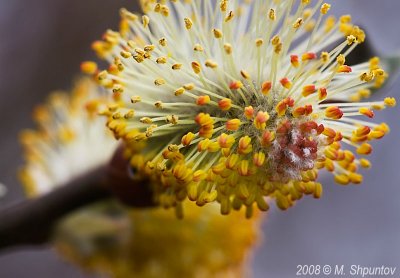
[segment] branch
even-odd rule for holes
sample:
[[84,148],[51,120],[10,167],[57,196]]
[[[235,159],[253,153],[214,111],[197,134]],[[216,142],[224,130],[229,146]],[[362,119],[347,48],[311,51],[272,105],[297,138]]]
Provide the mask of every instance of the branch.
[[62,217],[79,208],[97,201],[115,197],[125,204],[134,207],[145,207],[154,206],[152,195],[151,191],[145,180],[132,178],[128,172],[129,163],[124,159],[122,159],[122,149],[120,148],[109,165],[102,166],[58,188],[47,194],[37,198],[23,201],[0,212],[0,250],[11,247],[26,245],[40,245],[49,241],[51,237],[54,226]]

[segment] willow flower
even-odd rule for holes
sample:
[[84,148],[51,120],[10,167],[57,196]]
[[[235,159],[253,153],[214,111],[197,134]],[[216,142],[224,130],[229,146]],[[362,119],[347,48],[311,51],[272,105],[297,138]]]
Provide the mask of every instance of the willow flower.
[[[107,274],[114,278],[137,277],[239,277],[249,277],[249,264],[253,250],[259,240],[260,218],[245,219],[244,215],[238,212],[233,213],[227,217],[220,215],[218,205],[214,204],[201,209],[191,202],[187,201],[182,204],[187,214],[184,219],[178,219],[172,211],[161,208],[137,210],[128,210],[112,203],[105,203],[81,210],[66,219],[59,225],[55,237],[56,246],[61,253],[71,261],[92,272]],[[232,226],[236,227],[235,232],[231,231]]]
[[[54,230],[52,238],[57,249],[65,258],[90,271],[112,277],[244,277],[248,271],[247,264],[251,252],[258,241],[261,220],[259,216],[247,221],[241,213],[232,214],[228,217],[222,217],[216,204],[203,210],[187,200],[183,205],[188,214],[183,221],[178,219],[173,211],[161,208],[147,209],[132,209],[124,206],[113,200],[101,202],[82,208],[62,219]],[[106,120],[97,116],[97,111],[110,101],[93,81],[84,79],[77,83],[71,95],[64,93],[56,93],[51,95],[48,102],[35,110],[34,117],[38,125],[38,129],[22,132],[21,139],[26,153],[26,163],[20,174],[28,196],[32,197],[48,193],[57,185],[64,184],[78,176],[110,160],[118,144],[105,125]],[[234,233],[230,232],[232,225],[236,227]],[[83,64],[83,68],[87,67],[91,64]]]
[[390,130],[386,124],[375,124],[368,120],[374,117],[374,112],[396,104],[394,98],[387,98],[382,101],[364,102],[373,89],[381,86],[387,76],[376,57],[367,62],[352,66],[346,65],[346,58],[354,48],[365,41],[365,32],[351,23],[351,17],[346,15],[337,20],[326,15],[331,6],[320,1],[313,6],[309,0],[293,1],[238,0],[204,1],[151,1],[142,1],[145,14],[140,16],[121,9],[122,22],[119,32],[107,31],[102,40],[94,43],[93,47],[99,56],[109,62],[108,70],[99,71],[95,66],[85,72],[93,73],[99,82],[120,99],[119,103],[102,112],[109,117],[108,127],[128,144],[144,142],[143,150],[133,152],[132,166],[140,172],[146,173],[161,181],[156,188],[157,201],[165,207],[175,206],[180,211],[181,202],[187,198],[201,206],[216,201],[220,203],[222,215],[245,206],[247,215],[251,216],[254,205],[264,212],[270,208],[264,197],[276,200],[276,205],[284,210],[290,207],[305,194],[320,198],[323,186],[317,181],[318,172],[324,168],[333,173],[336,182],[343,185],[362,183],[362,175],[358,173],[358,168],[370,168],[370,162],[364,157],[372,152],[370,142],[381,138]]
[[21,170],[19,176],[25,188],[27,195],[32,197],[50,192],[56,186],[62,185],[71,180],[105,163],[115,151],[117,145],[111,133],[104,126],[106,121],[99,119],[97,113],[98,109],[109,102],[107,96],[89,79],[81,79],[75,85],[70,96],[66,93],[61,91],[53,93],[45,104],[37,106],[33,114],[33,118],[37,125],[37,129],[26,130],[21,133],[20,140],[24,148],[25,164]]

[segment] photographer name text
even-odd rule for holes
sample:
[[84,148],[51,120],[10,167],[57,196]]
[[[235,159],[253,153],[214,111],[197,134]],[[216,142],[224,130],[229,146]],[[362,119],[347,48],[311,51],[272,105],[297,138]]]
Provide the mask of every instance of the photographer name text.
[[348,266],[344,265],[331,265],[327,264],[323,265],[311,265],[297,265],[297,269],[296,276],[342,276],[365,277],[385,277],[383,276],[391,277],[396,274],[397,267],[389,266],[381,265],[383,266],[375,266],[353,265]]

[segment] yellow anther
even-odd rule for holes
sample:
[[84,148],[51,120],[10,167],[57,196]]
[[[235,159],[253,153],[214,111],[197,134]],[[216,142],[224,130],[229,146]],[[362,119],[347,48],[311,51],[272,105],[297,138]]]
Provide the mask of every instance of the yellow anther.
[[226,12],[227,11],[228,1],[229,0],[221,0],[220,5],[220,9],[222,12]]
[[211,142],[208,138],[201,140],[198,144],[198,148],[197,148],[199,152],[202,152],[207,150]]
[[153,122],[151,118],[147,117],[142,117],[140,120],[141,123],[150,124],[154,123]]
[[281,192],[276,192],[276,204],[279,209],[283,210],[287,210],[290,206],[290,204],[288,198],[280,193]]
[[230,131],[237,131],[239,128],[241,124],[241,121],[238,119],[233,119],[226,122],[226,129]]
[[197,74],[199,74],[201,71],[201,66],[199,62],[195,61],[191,63],[193,71]]
[[335,26],[336,22],[336,18],[334,16],[330,16],[326,19],[325,24],[325,30],[323,30],[327,33],[331,31]]
[[303,15],[304,20],[306,20],[312,16],[312,9],[308,8],[304,10]]
[[122,118],[122,114],[119,112],[117,112],[113,114],[112,117],[114,120],[121,119]]
[[239,156],[236,154],[231,154],[227,159],[225,163],[226,168],[229,169],[233,170],[239,161]]
[[163,108],[163,104],[162,101],[156,101],[154,104],[155,107],[161,109]]
[[210,103],[211,100],[209,96],[207,95],[205,96],[199,96],[196,101],[196,104],[200,106],[206,105],[206,104]]
[[198,182],[206,179],[207,175],[207,173],[203,170],[198,170],[193,173],[193,181]]
[[371,164],[369,160],[363,158],[358,162],[360,162],[360,166],[364,168],[368,168],[367,169],[371,167]]
[[281,85],[285,88],[288,89],[290,89],[292,86],[293,85],[291,81],[287,78],[284,78],[280,80]]
[[369,118],[373,118],[374,116],[374,112],[370,109],[366,107],[363,107],[359,109],[359,113],[363,115],[368,117]]
[[224,49],[226,54],[230,55],[231,54],[233,49],[231,44],[226,43],[225,45],[224,43]]
[[132,96],[131,99],[131,103],[136,103],[141,102],[141,97],[139,96]]
[[233,19],[234,15],[234,12],[232,11],[231,10],[225,18],[224,21],[227,22],[228,22]]
[[383,76],[385,75],[385,71],[384,70],[380,68],[377,68],[371,71],[373,72],[375,76]]
[[321,55],[321,59],[323,63],[325,63],[329,62],[330,58],[330,56],[328,52],[322,52]]
[[[250,193],[246,184],[244,183],[242,183],[238,185],[238,187],[237,194],[240,199],[245,200],[250,197]],[[246,174],[242,175],[245,176],[245,175]]]
[[371,94],[371,91],[368,89],[362,89],[360,90],[359,90],[357,94],[358,94],[360,98],[369,98]]
[[127,46],[131,49],[133,50],[134,49],[137,47],[137,43],[136,42],[132,40],[128,40],[127,42]]
[[274,46],[276,46],[281,43],[281,40],[279,36],[277,35],[275,35],[271,40],[271,44]]
[[97,76],[98,80],[101,81],[107,78],[108,72],[105,70],[101,71]]
[[183,94],[185,91],[186,90],[182,87],[181,87],[174,91],[175,96],[179,96]]
[[376,130],[383,131],[386,135],[389,131],[390,133],[390,129],[389,126],[385,123],[381,123],[380,125],[374,128],[374,130]]
[[179,117],[175,115],[168,115],[166,118],[166,122],[174,125],[178,124]]
[[226,98],[221,100],[218,103],[219,108],[223,111],[227,111],[231,109],[232,105],[232,103],[231,99]]
[[145,134],[147,138],[152,136],[154,132],[154,129],[158,128],[157,127],[157,125],[153,124],[151,126],[147,128]]
[[313,84],[309,84],[311,85],[307,85],[303,87],[302,92],[302,96],[306,97],[310,95],[315,93],[317,90],[315,85]]
[[188,18],[184,18],[185,26],[187,30],[190,30],[192,28],[193,24],[192,20]]
[[365,37],[366,37],[365,33],[362,29],[357,26],[354,26],[352,30],[351,35],[355,36],[357,40],[358,43],[363,43],[365,41]]
[[247,119],[249,120],[253,118],[254,116],[254,108],[251,106],[247,106],[249,107],[245,107],[245,109],[244,113]]
[[187,134],[183,136],[181,141],[182,145],[186,146],[190,145],[194,138],[195,138],[195,134],[194,134],[191,132],[187,133]]
[[358,154],[363,155],[367,155],[371,153],[372,151],[372,147],[371,145],[367,143],[363,143],[362,145],[358,147],[356,151],[357,151]]
[[302,18],[298,18],[293,25],[293,28],[297,29],[300,28],[304,21]]
[[371,58],[369,62],[370,62],[370,69],[371,71],[379,68],[380,62],[380,58],[378,57],[375,57]]
[[351,23],[352,20],[351,15],[344,15],[340,17],[340,23],[345,24]]
[[351,183],[358,184],[362,183],[363,179],[363,176],[361,174],[355,173],[351,172],[353,173],[349,173],[349,178]]
[[199,52],[203,52],[204,50],[204,48],[199,44],[195,44],[193,50]]
[[218,138],[218,142],[220,147],[223,148],[231,148],[235,141],[235,139],[232,135],[228,135],[224,133],[222,133]]
[[314,198],[318,199],[322,196],[323,192],[323,188],[321,183],[315,183],[314,191],[313,194]]
[[[238,171],[239,175],[244,176],[249,176],[250,173],[249,162],[248,160],[241,160],[238,167]],[[242,191],[241,193],[243,193]]]
[[108,110],[111,112],[116,112],[118,110],[119,106],[116,104],[112,104],[108,106]]
[[305,28],[304,26],[305,31],[310,32],[312,32],[314,29],[316,25],[316,21],[313,19],[312,19],[306,23]]
[[270,118],[268,112],[259,111],[256,116],[254,121],[254,125],[257,129],[262,130],[264,130],[266,128],[266,124]]
[[81,71],[86,74],[94,74],[96,73],[98,68],[96,63],[91,61],[81,62]]
[[189,84],[185,84],[183,87],[184,89],[189,91],[194,89],[195,87],[196,86],[192,83],[187,83]]
[[223,34],[221,30],[219,29],[213,29],[213,33],[215,38],[219,39],[222,38]]
[[182,68],[182,64],[174,64],[173,66],[172,64],[172,69],[175,70],[180,70]]
[[253,148],[251,142],[251,138],[247,135],[243,137],[239,140],[238,149],[238,153],[241,154],[247,154],[251,152],[252,152]]
[[326,98],[328,94],[327,89],[323,87],[322,87],[318,89],[318,96],[319,100],[323,100],[326,99]]
[[124,8],[121,8],[120,11],[120,16],[125,19],[132,21],[134,21],[138,19],[138,16],[130,12]]
[[243,70],[241,70],[241,73],[240,71],[242,77],[245,79],[250,79],[250,74],[247,72]]
[[159,44],[164,47],[167,45],[167,41],[166,38],[162,38],[159,40]]
[[350,179],[348,175],[344,174],[340,174],[335,176],[335,182],[341,185],[348,185],[350,183]]
[[277,55],[278,54],[281,52],[283,45],[284,44],[280,43],[274,46],[274,51]]
[[205,66],[210,68],[214,69],[218,67],[218,64],[215,62],[211,60],[206,60],[205,62]]
[[254,154],[253,159],[253,164],[258,167],[260,167],[264,164],[266,157],[265,153],[262,152],[258,152]]
[[364,126],[360,127],[353,131],[353,133],[354,135],[359,137],[368,135],[371,131],[371,129],[367,126]]
[[337,62],[339,66],[340,66],[344,65],[346,60],[344,55],[342,54],[340,54],[337,58]]
[[331,7],[331,5],[326,3],[324,3],[321,7],[320,11],[322,15],[323,13],[324,15],[327,14]]
[[326,108],[325,112],[325,116],[328,118],[337,120],[342,118],[343,117],[343,113],[339,107],[333,106],[329,106],[331,107]]
[[167,17],[169,14],[169,9],[166,5],[162,5],[161,8],[160,12],[163,16]]
[[197,185],[196,183],[192,183],[188,185],[187,193],[188,195],[188,199],[193,202],[197,200]]
[[144,56],[139,54],[135,54],[134,56],[133,54],[133,57],[137,63],[142,63],[144,60]]
[[147,52],[143,49],[139,48],[136,48],[134,49],[135,53],[136,53],[140,55],[143,55]]
[[351,35],[347,36],[347,43],[348,45],[352,45],[353,43],[357,42],[357,38],[355,36]]
[[142,17],[142,23],[144,28],[147,28],[148,27],[150,22],[150,18],[146,15],[145,15],[143,16]]
[[178,152],[179,150],[179,146],[175,144],[169,144],[171,145],[167,145],[169,146],[167,147],[170,152]]
[[324,166],[327,171],[333,172],[335,170],[335,166],[333,160],[332,160],[328,158],[327,157],[324,163]]
[[388,97],[384,99],[384,104],[387,106],[392,107],[396,106],[396,99],[392,97]]
[[262,196],[257,196],[256,200],[257,204],[257,207],[262,211],[267,211],[269,210],[269,206],[268,204]]
[[369,141],[370,140],[374,139],[377,140],[375,139],[380,139],[384,137],[385,136],[385,132],[376,130],[372,131],[371,131],[368,136]]
[[120,54],[123,58],[127,59],[132,57],[132,53],[128,51],[121,51]]
[[217,142],[211,142],[208,146],[207,151],[211,153],[214,153],[219,151],[220,149],[219,143]]
[[161,10],[161,4],[159,3],[157,3],[154,7],[153,11],[157,13],[159,13]]
[[161,64],[165,64],[167,62],[167,58],[165,57],[160,57],[156,59],[156,63]]
[[365,72],[360,75],[360,80],[365,82],[369,82],[373,80],[375,77],[374,73],[372,71],[370,72]]
[[158,80],[157,78],[154,82],[154,83],[156,86],[160,86],[166,84],[166,81],[164,79],[160,78]]
[[124,90],[123,86],[119,84],[115,84],[113,87],[112,91],[114,92],[112,93],[122,93]]
[[268,15],[269,19],[273,21],[277,20],[276,19],[276,13],[274,9],[270,9]]

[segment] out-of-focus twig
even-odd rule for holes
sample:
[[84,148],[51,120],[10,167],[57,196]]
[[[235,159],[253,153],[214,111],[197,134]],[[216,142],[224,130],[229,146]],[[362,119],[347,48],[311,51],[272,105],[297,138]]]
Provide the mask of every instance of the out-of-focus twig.
[[145,180],[141,179],[136,180],[129,175],[127,162],[122,157],[122,151],[120,148],[116,153],[110,164],[102,166],[79,177],[43,196],[21,202],[10,207],[0,211],[0,250],[11,247],[26,245],[39,245],[47,242],[51,239],[53,228],[62,217],[79,208],[97,201],[115,197],[125,204],[134,207],[149,207],[154,205],[151,191]]

